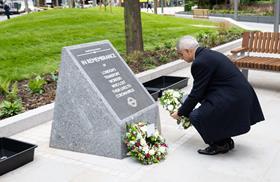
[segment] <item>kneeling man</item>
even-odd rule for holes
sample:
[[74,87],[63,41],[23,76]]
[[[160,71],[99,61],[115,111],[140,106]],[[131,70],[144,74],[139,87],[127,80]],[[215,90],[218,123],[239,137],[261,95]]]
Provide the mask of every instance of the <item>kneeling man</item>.
[[[221,153],[225,153],[234,148],[234,143],[231,137],[243,134],[250,130],[250,126],[264,119],[263,113],[255,92],[252,87],[236,66],[231,61],[231,60],[221,53],[211,50],[205,48],[199,47],[198,43],[192,36],[183,36],[177,43],[177,52],[181,58],[190,63],[192,62],[191,69],[191,73],[194,79],[193,86],[191,91],[187,98],[177,112],[172,113],[171,117],[178,119],[181,115],[189,118],[192,125],[194,126],[201,136],[206,144],[210,144],[207,148],[198,150],[199,154],[213,155]],[[196,109],[194,109],[199,102],[201,105]]]

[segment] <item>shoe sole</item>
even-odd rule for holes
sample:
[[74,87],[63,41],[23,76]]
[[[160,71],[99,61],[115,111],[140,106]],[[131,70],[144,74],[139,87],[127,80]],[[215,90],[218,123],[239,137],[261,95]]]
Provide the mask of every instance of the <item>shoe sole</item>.
[[196,151],[200,154],[205,155],[211,155],[224,154],[230,151],[228,150],[226,151],[221,151],[214,153],[206,153],[198,151]]

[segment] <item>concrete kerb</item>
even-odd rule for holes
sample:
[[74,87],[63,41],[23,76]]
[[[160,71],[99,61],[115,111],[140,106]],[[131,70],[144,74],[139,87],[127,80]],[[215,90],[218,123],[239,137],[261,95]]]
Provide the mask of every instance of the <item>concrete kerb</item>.
[[[231,18],[219,17],[210,16],[209,19],[209,20],[217,22],[227,21],[233,24],[242,28],[250,31],[254,30],[256,30],[252,28],[242,24],[242,23],[239,22]],[[193,15],[179,14],[175,14],[176,17],[186,18],[189,19],[193,19]]]
[[6,119],[0,120],[0,137],[7,137],[15,134],[41,124],[49,121],[52,120],[53,114],[54,102],[50,104],[46,105],[17,115]]
[[[8,137],[15,134],[34,127],[44,123],[52,120],[53,118],[54,103],[53,103],[28,111],[6,119],[0,120],[0,137]],[[171,62],[153,69],[142,72],[136,75],[140,82],[145,82],[156,78],[165,75],[167,75],[184,68],[191,65],[182,60],[178,60]],[[241,39],[236,40],[220,46],[211,49],[227,54],[231,49],[241,46]]]

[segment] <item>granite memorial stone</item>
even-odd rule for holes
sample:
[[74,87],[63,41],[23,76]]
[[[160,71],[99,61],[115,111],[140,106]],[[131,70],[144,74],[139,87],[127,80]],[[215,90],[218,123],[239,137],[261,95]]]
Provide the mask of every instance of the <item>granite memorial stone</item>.
[[126,148],[123,142],[123,138],[126,130],[126,123],[130,123],[140,121],[146,121],[151,124],[154,123],[156,128],[160,130],[159,114],[158,107],[150,95],[139,81],[135,77],[133,73],[109,41],[98,42],[85,44],[66,47],[62,49],[62,61],[60,67],[59,77],[54,110],[54,119],[51,132],[50,146],[56,148],[86,153],[121,159],[126,156]]

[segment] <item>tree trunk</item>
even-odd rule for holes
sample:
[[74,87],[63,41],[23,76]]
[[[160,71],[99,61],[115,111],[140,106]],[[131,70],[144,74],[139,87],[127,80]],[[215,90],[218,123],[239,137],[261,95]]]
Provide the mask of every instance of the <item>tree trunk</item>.
[[53,7],[58,6],[58,0],[52,0],[52,5]]
[[25,12],[29,13],[28,0],[24,0],[25,8]]
[[112,0],[109,0],[110,10],[111,14],[112,12],[112,4],[113,4]]
[[132,52],[138,51],[143,52],[143,47],[142,28],[141,20],[140,5],[139,0],[124,0],[124,12],[125,26],[126,46],[126,50],[127,54],[134,53]]
[[157,14],[157,9],[158,5],[157,7],[158,3],[158,0],[154,0],[154,14]]
[[70,8],[75,8],[75,0],[68,0],[69,9]]
[[35,5],[36,7],[40,7],[40,0],[36,0]]

